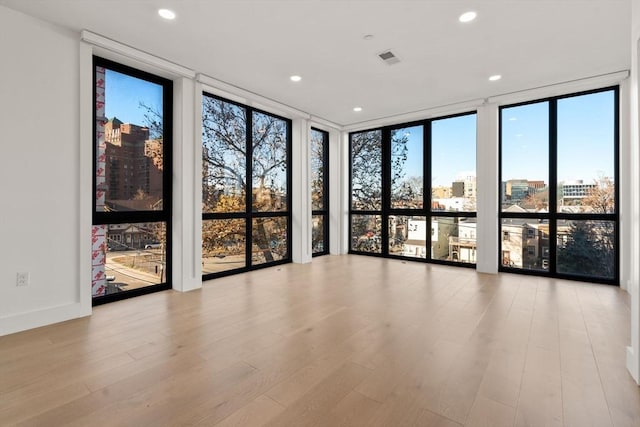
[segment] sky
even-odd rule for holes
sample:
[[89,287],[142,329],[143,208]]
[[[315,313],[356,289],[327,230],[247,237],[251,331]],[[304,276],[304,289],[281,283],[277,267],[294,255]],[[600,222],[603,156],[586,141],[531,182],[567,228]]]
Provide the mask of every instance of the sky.
[[[432,186],[451,186],[452,182],[470,175],[475,176],[476,162],[475,146],[476,140],[476,114],[471,114],[451,118],[432,121],[432,154],[431,158],[432,176]],[[406,178],[413,176],[422,176],[423,152],[422,148],[423,142],[423,135],[422,126],[415,126],[393,130],[408,137],[408,157],[405,165]]]
[[[582,180],[588,184],[602,176],[613,177],[614,169],[613,137],[614,121],[614,91],[609,91],[560,99],[558,103],[557,120],[558,124],[557,163],[558,181]],[[502,109],[502,180],[516,179],[539,180],[549,183],[549,144],[548,101]],[[452,182],[468,175],[475,175],[476,163],[476,115],[468,115],[432,121],[432,186],[450,186]],[[422,164],[421,144],[422,133],[419,127],[401,129],[409,138],[409,157],[406,164],[407,176],[420,175]]]
[[[609,91],[561,99],[558,102],[558,181],[582,180],[589,183],[601,176],[613,177],[614,167],[613,138],[614,116],[613,110],[614,96],[613,91]],[[548,102],[542,102],[502,109],[502,180],[516,179],[539,180],[549,183],[548,170],[549,153],[548,146]],[[476,114],[466,115],[432,121],[432,186],[450,186],[452,182],[467,175],[475,175],[476,163]],[[160,85],[122,74],[108,69],[106,75],[106,115],[110,119],[116,116],[123,122],[144,125],[144,111],[140,106],[141,102],[161,111],[162,103],[162,89]],[[407,177],[422,175],[422,128],[417,126],[396,130],[408,136],[408,158],[405,165]]]
[[452,182],[470,175],[476,176],[476,114],[471,114],[451,118],[432,121],[432,157],[431,161],[432,169],[432,186],[451,186]]
[[[557,165],[558,181],[582,180],[587,184],[601,176],[613,177],[614,167],[613,134],[614,124],[614,98],[613,91],[608,91],[558,100],[558,134]],[[517,179],[540,180],[549,183],[548,173],[549,143],[548,102],[537,103],[502,109],[502,180]]]
[[145,125],[144,111],[140,106],[141,102],[156,109],[156,111],[162,111],[162,86],[154,83],[143,80],[107,69],[106,71],[105,102],[105,113],[107,118],[111,120],[114,116],[125,123],[130,123],[138,125]]

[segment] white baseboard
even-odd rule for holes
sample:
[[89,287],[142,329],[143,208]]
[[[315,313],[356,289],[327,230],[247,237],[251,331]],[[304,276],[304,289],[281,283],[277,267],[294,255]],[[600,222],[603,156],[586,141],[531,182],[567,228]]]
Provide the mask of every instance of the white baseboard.
[[636,382],[636,383],[640,385],[639,376],[639,362],[631,346],[627,346],[627,356],[626,365],[628,370],[632,377]]
[[91,306],[85,307],[80,303],[73,303],[65,305],[47,308],[42,310],[33,311],[4,317],[0,317],[0,336],[7,335],[31,329],[91,315]]

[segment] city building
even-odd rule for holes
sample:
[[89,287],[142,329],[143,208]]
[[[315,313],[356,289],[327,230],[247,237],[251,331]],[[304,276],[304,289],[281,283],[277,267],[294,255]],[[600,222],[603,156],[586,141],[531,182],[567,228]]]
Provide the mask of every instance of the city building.
[[476,178],[475,176],[467,176],[464,181],[464,186],[465,192],[464,197],[472,199],[476,198],[477,195]]
[[516,203],[524,200],[528,196],[529,192],[529,182],[524,179],[512,179],[507,181],[506,180],[505,192],[508,201],[512,203]]
[[502,265],[517,268],[524,268],[534,270],[544,270],[548,268],[549,262],[549,233],[548,224],[528,221],[520,219],[512,219],[507,223],[503,223],[502,227],[501,246]]
[[108,165],[106,169],[106,204],[113,209],[123,208],[123,201],[146,199],[149,206],[161,200],[162,195],[162,177],[161,166],[156,159],[162,156],[154,156],[155,153],[161,152],[162,142],[149,139],[149,128],[129,123],[124,123],[114,117],[105,124],[106,158]]
[[449,235],[448,239],[449,243],[448,260],[467,263],[476,263],[477,239],[477,224],[474,219],[470,218],[471,219],[462,220],[457,222],[455,231],[458,235]]
[[437,186],[432,188],[432,197],[435,199],[444,199],[451,198],[452,196],[452,187],[441,186]]
[[461,198],[465,196],[465,185],[464,181],[454,181],[452,184],[452,197],[456,197]]
[[577,202],[586,197],[598,186],[594,183],[586,183],[582,180],[575,180],[573,181],[565,181],[560,183],[558,188],[559,196],[563,204],[570,205]]
[[475,199],[476,195],[476,177],[471,175],[467,176],[463,179],[452,182],[451,193],[451,197],[462,197],[470,199]]
[[[431,258],[446,261],[476,263],[476,222],[471,218],[462,220],[452,217],[440,217],[431,223]],[[427,222],[422,219],[409,219],[407,228],[406,240],[403,241],[401,254],[407,256],[425,258],[426,254],[426,242]]]

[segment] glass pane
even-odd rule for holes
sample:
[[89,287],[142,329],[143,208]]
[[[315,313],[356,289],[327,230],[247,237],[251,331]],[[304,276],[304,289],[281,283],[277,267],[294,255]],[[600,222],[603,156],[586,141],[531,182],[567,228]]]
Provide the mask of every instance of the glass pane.
[[548,212],[549,208],[549,121],[549,108],[548,101],[502,109],[501,116],[502,157],[501,166],[502,170],[501,201],[502,211],[509,212]]
[[325,166],[324,151],[327,133],[313,129],[311,131],[311,190],[312,210],[324,210],[324,198],[327,196],[324,194],[325,176]]
[[476,218],[450,217],[433,217],[431,227],[431,253],[432,259],[464,263],[476,263]]
[[325,253],[324,230],[324,215],[312,215],[312,253]]
[[615,104],[614,91],[608,91],[562,99],[558,100],[558,164],[557,168],[558,178],[558,211],[578,213],[612,213],[616,211],[614,175],[615,162],[614,158],[615,148],[614,142]]
[[163,184],[163,89],[161,85],[144,80],[101,67],[96,67],[96,167],[96,212],[133,211],[145,211],[162,210]]
[[246,132],[246,109],[205,95],[203,101],[202,140],[203,144],[202,157],[202,190],[203,212],[244,212],[246,205]]
[[202,239],[202,273],[206,274],[214,273],[246,267],[246,221],[243,219],[224,219],[220,220],[203,220]]
[[263,113],[253,112],[253,164],[252,168],[253,180],[252,198],[253,202],[253,211],[263,212],[268,211],[287,211],[287,154],[288,122]]
[[252,264],[257,265],[282,260],[288,258],[287,235],[287,217],[268,217],[266,218],[257,218],[253,219],[252,237],[253,241],[252,252]]
[[377,130],[353,134],[351,137],[351,165],[352,209],[361,210],[380,210],[382,207],[381,197],[382,193],[382,150],[381,131]]
[[427,224],[426,217],[422,216],[389,216],[389,254],[393,255],[418,258],[426,258],[426,236]]
[[560,220],[557,226],[557,272],[596,278],[611,279],[615,278],[616,264],[615,221],[564,221]]
[[423,205],[423,126],[417,126],[413,127],[391,130],[391,208],[421,209]]
[[133,289],[155,285],[166,282],[166,224],[162,222],[134,223],[99,225],[92,226],[92,296],[97,297]]
[[432,154],[431,158],[432,172],[432,211],[459,211],[472,212],[476,211],[477,188],[476,183],[476,114],[472,114],[432,121]]
[[381,253],[382,248],[381,239],[381,235],[382,219],[380,215],[352,215],[351,228],[351,250],[360,252]]
[[530,270],[547,271],[549,268],[549,224],[548,220],[536,219],[521,219],[510,218],[502,220],[500,237],[502,248],[502,266],[521,269]]

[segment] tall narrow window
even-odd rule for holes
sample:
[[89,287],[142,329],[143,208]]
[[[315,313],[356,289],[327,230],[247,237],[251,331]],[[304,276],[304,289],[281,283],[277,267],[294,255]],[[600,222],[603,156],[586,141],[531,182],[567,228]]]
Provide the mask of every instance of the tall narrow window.
[[386,246],[389,255],[412,258],[427,258],[426,243],[427,218],[424,214],[424,157],[425,151],[424,124],[395,127],[389,130],[389,143],[388,150],[389,156],[384,162],[387,166],[388,200],[385,204],[388,211],[385,215],[387,227],[385,238],[388,242]]
[[288,120],[206,94],[203,94],[202,202],[203,206],[202,257],[203,276],[207,278],[246,270],[256,267],[290,261],[290,231],[291,225],[290,204],[290,158],[291,124]]
[[541,248],[549,245],[549,240],[550,150],[549,138],[550,124],[550,101],[542,101],[501,109],[501,168],[502,184],[500,188],[501,212],[500,226],[503,234],[511,237],[501,241],[501,266],[512,270],[535,271],[545,271],[549,269],[549,254],[540,250],[528,252],[527,247]]
[[377,130],[351,134],[350,156],[351,160],[351,213],[350,250],[367,253],[382,253],[382,132]]
[[431,175],[432,189],[431,211],[433,216],[431,222],[432,235],[431,242],[431,252],[433,259],[437,260],[470,264],[476,264],[476,236],[477,232],[476,209],[477,188],[476,183],[476,114],[470,114],[434,120],[431,125]]
[[502,233],[509,232],[513,238],[508,242],[502,240],[502,270],[535,272],[539,274],[616,284],[618,280],[618,216],[617,199],[618,113],[618,88],[612,88],[587,93],[565,96],[522,105],[502,107],[501,112],[501,221]]
[[310,141],[311,165],[311,192],[312,214],[312,252],[313,256],[323,255],[329,253],[329,202],[328,191],[329,187],[328,183],[329,177],[329,142],[328,140],[329,136],[327,132],[312,128]]
[[93,225],[92,230],[92,293],[94,305],[148,292],[170,288],[171,252],[171,165],[172,82],[168,80],[94,56],[94,98],[95,112]]
[[365,131],[351,134],[351,223],[351,252],[430,261],[442,263],[474,265],[476,261],[476,187],[475,170],[476,114],[461,115]]

